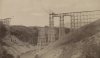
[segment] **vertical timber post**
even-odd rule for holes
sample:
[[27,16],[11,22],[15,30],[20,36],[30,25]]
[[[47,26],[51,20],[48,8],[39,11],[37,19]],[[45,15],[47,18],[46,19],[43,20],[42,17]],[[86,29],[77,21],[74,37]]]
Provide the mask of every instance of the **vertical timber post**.
[[42,28],[39,28],[38,36],[37,49],[39,51],[43,49],[44,47],[45,49],[46,43],[46,37],[45,32],[45,28],[41,27]]
[[55,41],[55,35],[54,22],[54,18],[52,13],[50,14],[49,15],[49,24],[48,37],[48,44]]
[[64,17],[61,13],[60,18],[60,22],[59,33],[59,39],[62,38],[63,35],[64,37],[65,33],[64,22]]
[[75,30],[74,29],[74,18],[73,20],[74,17],[72,12],[71,14],[71,31]]
[[76,14],[72,13],[71,18],[71,31],[74,31],[75,29],[75,15]]
[[51,39],[51,23],[52,25],[51,20],[51,12],[49,15],[49,23],[48,34],[48,45],[50,43]]
[[73,16],[71,14],[71,31],[73,31]]

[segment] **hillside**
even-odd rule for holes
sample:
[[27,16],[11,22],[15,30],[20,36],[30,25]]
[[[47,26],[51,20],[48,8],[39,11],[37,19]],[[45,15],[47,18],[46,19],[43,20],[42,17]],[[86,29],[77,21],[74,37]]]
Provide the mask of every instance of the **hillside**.
[[[10,26],[10,34],[8,35],[9,28],[7,27],[6,29],[5,24],[4,26],[1,22],[0,25],[0,42],[1,46],[0,44],[0,49],[2,52],[0,54],[1,56],[2,54],[5,58],[6,56],[8,57],[12,56],[10,57],[17,57],[21,55],[22,55],[22,54],[27,52],[36,50],[36,46],[38,38],[38,34],[39,30],[38,32],[39,27],[32,27],[20,26],[16,25],[14,26]],[[56,41],[58,38],[59,32],[59,28],[57,28],[59,27],[55,28],[56,32]],[[69,27],[68,29],[67,27],[65,30],[66,33],[69,33],[70,31]],[[5,55],[3,55],[2,51],[3,53],[4,52],[5,50],[7,54]],[[48,31],[46,31],[46,36],[48,36],[47,33],[48,35]],[[46,28],[48,29],[48,27],[43,27]]]
[[[14,35],[19,39],[25,42],[27,42],[31,44],[36,45],[37,43],[38,38],[38,34],[39,30],[38,31],[39,27],[32,27],[18,26],[11,26],[10,30],[11,29],[10,31],[12,36],[13,35]],[[57,27],[55,28],[56,34],[56,40],[57,40],[59,36],[58,37],[59,33],[59,28]],[[70,29],[68,28],[66,28],[65,31],[66,34],[70,32]],[[46,36],[48,36],[48,31],[46,31]],[[43,27],[46,28],[48,29],[48,26]]]
[[6,32],[7,30],[4,26],[2,22],[0,20],[0,58],[2,58],[3,54],[2,49],[3,51],[2,46],[3,45],[5,44],[3,43],[2,40],[6,35]]
[[37,27],[31,27],[19,26],[12,26],[10,27],[11,31],[10,29],[11,35],[15,35],[16,37],[24,42],[27,42],[33,45],[36,45],[37,43],[38,34],[38,30]]
[[72,32],[71,32],[63,37],[63,38],[56,41],[57,42],[52,43],[44,49],[38,53],[37,54],[35,57],[36,58],[100,58],[99,53],[100,55],[100,20],[98,20],[92,23],[82,27]]
[[8,36],[4,37],[3,42],[7,45],[2,45],[3,49],[8,53],[6,54],[10,54],[14,56],[15,58],[21,55],[22,54],[32,50],[35,50],[35,46],[32,45],[27,42],[24,42],[20,40],[15,36],[13,35]]
[[[21,26],[20,28],[16,27],[12,27],[12,25],[10,31],[11,34],[8,33],[9,29],[9,28],[5,26],[1,21],[0,23],[0,58],[3,58],[1,57],[6,58],[14,58],[15,56],[15,58],[20,56],[20,55],[29,51],[34,50],[37,48],[31,44],[30,43],[29,41],[23,41],[23,40],[25,37],[29,40],[31,37],[32,36],[35,35],[30,33],[32,33],[33,32],[28,29],[26,29]],[[23,37],[20,36],[21,34],[22,36]],[[24,33],[25,31],[25,35]],[[28,35],[30,35],[31,34],[31,36]],[[34,42],[33,44],[35,44]]]

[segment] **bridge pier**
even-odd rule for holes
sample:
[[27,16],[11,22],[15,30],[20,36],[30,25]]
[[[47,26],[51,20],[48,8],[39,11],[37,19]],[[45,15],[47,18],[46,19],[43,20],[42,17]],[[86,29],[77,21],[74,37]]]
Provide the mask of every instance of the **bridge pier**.
[[55,33],[56,35],[55,31],[54,22],[54,17],[60,17],[60,21],[59,26],[60,24],[59,29],[59,39],[63,37],[65,34],[64,20],[64,16],[70,16],[71,18],[71,26],[70,30],[73,31],[81,27],[82,26],[83,26],[92,22],[98,19],[100,19],[100,10],[95,10],[97,11],[85,11],[77,12],[63,13],[56,14],[52,13],[49,14],[49,21],[48,34],[48,44],[54,42],[55,40]]
[[55,41],[55,35],[54,22],[54,18],[51,13],[50,15],[49,13],[49,24],[48,37],[48,43],[51,43]]
[[59,39],[63,36],[65,35],[65,31],[64,22],[64,16],[62,14],[60,17],[60,21],[59,32]]

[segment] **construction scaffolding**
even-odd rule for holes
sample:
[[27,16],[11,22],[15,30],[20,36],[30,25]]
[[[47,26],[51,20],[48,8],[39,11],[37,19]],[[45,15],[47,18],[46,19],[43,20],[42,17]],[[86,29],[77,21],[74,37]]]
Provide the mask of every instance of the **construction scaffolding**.
[[98,19],[100,19],[100,10],[96,10],[94,11],[85,11],[77,12],[63,13],[56,14],[54,13],[49,14],[49,30],[48,35],[49,39],[48,37],[49,41],[49,43],[50,43],[55,41],[55,37],[54,26],[54,17],[60,17],[60,23],[59,26],[60,24],[59,29],[59,39],[65,35],[65,31],[64,22],[64,16],[70,16],[71,20],[70,18],[71,24],[71,31],[73,31],[81,27],[82,26],[83,26],[92,22]]
[[8,18],[4,19],[0,19],[1,23],[2,21],[4,25],[9,26],[10,24],[11,18]]
[[[55,37],[56,33],[54,23],[54,17],[59,17],[60,18],[59,22],[60,20],[59,27],[59,39],[61,39],[65,34],[64,20],[64,16],[70,16],[71,20],[70,18],[71,23],[70,21],[71,29],[70,27],[71,31],[73,31],[81,27],[94,21],[100,19],[100,10],[95,10],[97,11],[87,11],[77,12],[63,13],[56,14],[54,13],[50,13],[49,16],[49,26],[46,31],[45,27],[43,27],[39,28],[38,39],[38,45],[37,43],[38,51],[39,51],[49,44],[50,43],[54,42],[55,40],[56,42],[56,35]],[[47,37],[46,32],[48,32],[48,36]]]
[[47,38],[46,37],[45,28],[44,27],[40,27],[39,29],[38,36],[37,49],[39,51],[43,49],[47,44],[46,40]]
[[4,24],[7,29],[7,33],[9,37],[10,33],[10,24],[11,18],[7,18],[3,19],[0,19],[0,21]]
[[52,16],[53,13],[49,15],[49,26],[51,26],[47,29],[49,29],[48,32],[48,43],[54,42],[55,40],[55,35],[54,22],[54,18]]

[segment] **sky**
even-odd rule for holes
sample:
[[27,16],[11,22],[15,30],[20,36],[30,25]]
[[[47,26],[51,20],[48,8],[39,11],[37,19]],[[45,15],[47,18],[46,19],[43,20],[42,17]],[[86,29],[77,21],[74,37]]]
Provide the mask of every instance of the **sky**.
[[[11,23],[9,24],[13,25],[17,25],[32,26],[42,26],[49,25],[49,10],[51,10],[56,13],[65,13],[72,12],[85,11],[100,10],[100,0],[0,0],[0,19],[8,18],[12,18],[11,21]],[[55,25],[59,25],[59,18],[55,18]],[[65,23],[68,22],[68,23],[70,22],[70,18],[65,18]]]

